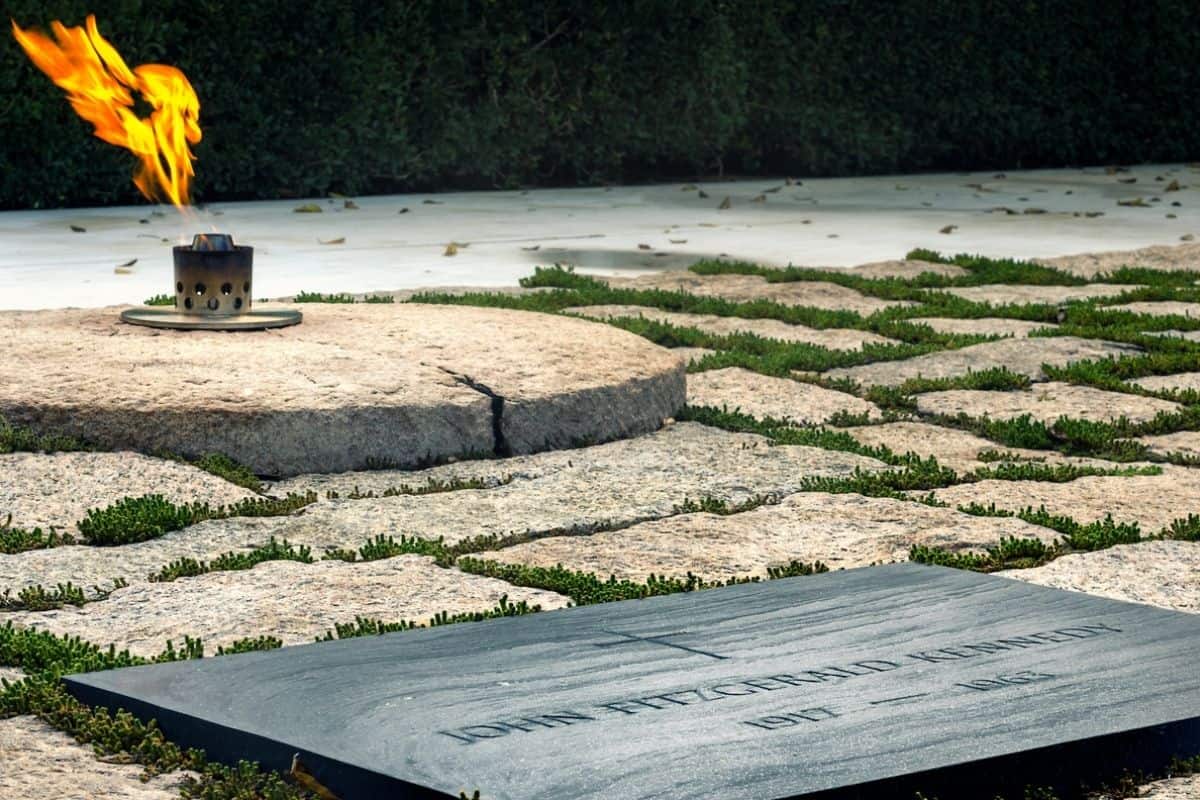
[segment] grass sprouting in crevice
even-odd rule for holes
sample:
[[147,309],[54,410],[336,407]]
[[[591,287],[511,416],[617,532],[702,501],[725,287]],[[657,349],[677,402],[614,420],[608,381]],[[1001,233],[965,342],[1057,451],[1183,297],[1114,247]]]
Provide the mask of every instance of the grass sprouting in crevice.
[[316,493],[310,492],[305,494],[290,494],[283,498],[258,497],[244,499],[230,505],[213,507],[205,503],[177,505],[158,494],[124,498],[104,508],[89,510],[85,518],[77,524],[83,543],[94,546],[112,546],[147,541],[203,521],[236,517],[256,517],[288,515],[317,501]]
[[169,582],[181,578],[198,576],[217,571],[246,570],[265,562],[284,560],[308,564],[314,561],[309,547],[303,545],[294,546],[286,540],[278,541],[272,535],[266,544],[242,552],[232,551],[218,556],[210,561],[205,561],[184,557],[171,562],[149,576],[151,582]]
[[911,378],[896,386],[876,385],[870,387],[863,393],[863,397],[886,410],[899,411],[913,411],[917,408],[914,395],[941,391],[962,390],[997,391],[1018,391],[1027,389],[1032,385],[1028,376],[1011,371],[1005,367],[997,367],[976,371],[972,370],[963,375],[934,378]]
[[[593,573],[572,570],[562,566],[544,567],[504,563],[465,556],[457,559],[456,566],[464,572],[498,579],[517,586],[541,589],[569,597],[574,605],[578,606],[687,592],[760,581],[758,576],[741,577],[724,580],[710,581],[690,573],[683,577],[660,577],[652,574],[644,581],[621,579],[611,576],[605,581]],[[809,564],[794,561],[789,564],[768,570],[768,579],[815,574],[829,570],[820,562]]]
[[14,554],[27,551],[76,544],[77,540],[69,533],[60,533],[52,528],[48,532],[39,527],[31,530],[12,526],[12,517],[10,513],[4,522],[0,522],[0,554]]
[[482,477],[438,479],[432,479],[424,483],[414,485],[404,484],[389,487],[380,492],[372,490],[360,491],[356,485],[350,492],[343,494],[335,490],[326,490],[326,498],[332,500],[355,500],[385,498],[401,496],[421,496],[467,490],[484,490],[496,488],[510,484],[516,478],[512,473],[493,477]]
[[49,433],[42,433],[27,427],[11,424],[0,414],[0,454],[8,454],[18,452],[44,453],[89,451],[94,449],[91,445],[71,436]]

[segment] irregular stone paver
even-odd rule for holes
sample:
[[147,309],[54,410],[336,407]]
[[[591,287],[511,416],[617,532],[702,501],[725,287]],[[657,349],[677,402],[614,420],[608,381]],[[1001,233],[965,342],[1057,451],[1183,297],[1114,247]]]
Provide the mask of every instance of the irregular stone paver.
[[0,667],[0,681],[5,680],[11,682],[15,682],[24,678],[26,674],[21,670],[14,667]]
[[1162,540],[1117,546],[1097,551],[1063,556],[1043,566],[1030,569],[1005,571],[998,574],[1038,584],[1112,598],[1117,600],[1149,604],[1173,610],[1200,613],[1200,543],[1170,540]]
[[178,800],[180,782],[187,773],[179,772],[156,776],[145,782],[141,780],[143,766],[101,760],[96,757],[90,745],[81,744],[33,716],[18,716],[0,721],[0,798],[15,800],[27,798],[52,798],[62,800]]
[[1150,453],[1166,458],[1172,455],[1200,458],[1200,431],[1179,431],[1174,433],[1141,437],[1136,440],[1146,446]]
[[939,489],[933,492],[937,499],[954,507],[975,502],[985,506],[993,502],[999,508],[1016,511],[1043,506],[1052,514],[1069,516],[1082,523],[1100,520],[1110,513],[1117,522],[1138,522],[1144,535],[1156,534],[1175,520],[1200,510],[1200,471],[1164,464],[1163,474],[1155,476],[1088,476],[1064,483],[989,480]]
[[1135,250],[1080,254],[1041,259],[1035,259],[1036,263],[1047,265],[1089,279],[1103,273],[1109,273],[1124,267],[1139,267],[1161,271],[1190,270],[1200,271],[1200,243],[1168,246],[1152,246]]
[[[277,331],[240,333],[163,331],[119,323],[115,309],[0,313],[0,412],[11,421],[88,438],[107,448],[194,455],[221,451],[261,474],[281,475],[363,468],[376,461],[406,466],[502,449],[523,453],[640,434],[656,429],[684,403],[684,364],[660,347],[616,328],[562,316],[494,309],[404,304],[308,305],[303,324]],[[503,409],[494,408],[493,394],[504,399]]]
[[601,278],[614,288],[680,290],[700,296],[718,297],[737,302],[760,300],[768,300],[785,305],[852,311],[865,315],[892,307],[906,307],[914,304],[906,301],[887,301],[865,295],[855,290],[832,283],[820,281],[804,281],[769,283],[762,276],[734,274],[701,275],[687,271],[673,271],[630,277]]
[[1026,338],[1031,331],[1056,328],[1056,325],[1012,319],[994,318],[964,319],[930,317],[909,319],[908,322],[925,324],[940,333],[961,334],[994,335],[1021,338]]
[[1130,345],[1072,337],[1038,337],[1024,340],[1008,339],[983,343],[962,348],[931,353],[900,361],[877,362],[854,367],[834,369],[823,374],[831,378],[849,378],[865,385],[899,385],[908,379],[917,377],[934,378],[963,376],[970,372],[1002,367],[1028,376],[1033,380],[1045,380],[1042,365],[1064,366],[1072,362],[1138,353],[1139,349]]
[[1054,304],[1091,299],[1101,297],[1113,297],[1144,287],[1128,284],[1103,284],[1098,283],[1079,286],[1031,285],[1017,284],[994,284],[970,287],[951,287],[941,290],[975,302],[988,303],[995,305],[1014,304]]
[[1053,531],[1015,519],[974,517],[954,510],[889,499],[812,492],[790,495],[780,504],[733,515],[687,514],[584,537],[550,537],[477,556],[507,562],[550,567],[560,563],[569,568],[642,581],[651,574],[682,577],[689,571],[711,580],[750,575],[765,576],[769,566],[785,565],[794,560],[809,563],[819,560],[834,570],[905,559],[913,543],[945,547],[954,550],[979,549],[996,544],[1002,536],[1034,537],[1050,543],[1058,536]]
[[721,336],[744,333],[781,341],[805,343],[838,350],[861,350],[864,344],[896,344],[896,341],[870,332],[851,329],[816,329],[771,319],[753,319],[673,312],[643,306],[623,305],[596,305],[567,308],[565,312],[600,319],[627,317],[641,317],[683,327],[693,327],[708,333]]
[[1010,419],[1026,415],[1050,424],[1061,417],[1099,421],[1109,421],[1124,417],[1133,422],[1153,420],[1157,414],[1176,412],[1183,408],[1180,404],[1144,396],[1105,391],[1091,387],[1057,382],[1035,384],[1030,390],[1008,391],[954,390],[921,394],[916,397],[918,413],[953,416],[962,413],[972,417],[989,417],[995,419]]
[[1200,372],[1190,372],[1173,374],[1150,376],[1130,380],[1129,383],[1150,391],[1174,390],[1200,390]]
[[701,360],[701,359],[718,351],[712,349],[697,347],[677,347],[675,348],[669,348],[671,352],[684,359],[684,361],[689,363]]
[[1157,800],[1195,800],[1200,797],[1200,774],[1168,779],[1152,782],[1138,787],[1138,793],[1136,797]]
[[996,451],[1014,459],[1052,463],[1071,463],[1110,467],[1113,463],[1097,459],[1069,457],[1056,452],[1006,447],[962,430],[921,422],[903,421],[890,423],[852,427],[843,430],[866,446],[884,446],[900,455],[914,453],[924,458],[934,456],[940,464],[961,473],[970,472],[990,465],[977,457],[984,451]]
[[353,500],[344,499],[357,485],[363,492],[404,483],[421,483],[413,474],[360,473],[314,478],[306,486],[342,492],[343,499],[316,503],[297,515],[281,518],[246,518],[208,521],[148,542],[108,548],[72,546],[0,556],[0,592],[34,584],[52,585],[68,581],[87,587],[121,577],[137,583],[169,562],[182,557],[208,560],[219,554],[265,543],[271,536],[310,546],[318,556],[328,548],[356,548],[377,535],[443,537],[450,544],[481,535],[534,537],[623,525],[671,515],[685,499],[710,496],[737,503],[759,494],[782,495],[798,491],[805,478],[813,476],[847,476],[855,470],[888,469],[881,461],[846,453],[801,446],[775,446],[761,436],[723,432],[693,423],[679,423],[648,437],[577,450],[556,452],[496,463],[498,469],[524,470],[526,476],[493,489],[455,491],[421,496],[398,496]]
[[1104,307],[1109,310],[1127,311],[1132,313],[1159,316],[1180,316],[1192,318],[1200,317],[1200,303],[1192,303],[1180,301],[1140,301]]
[[148,658],[160,653],[169,639],[178,645],[184,636],[201,637],[209,654],[242,638],[272,635],[289,645],[309,643],[339,623],[351,623],[359,616],[391,622],[403,620],[424,623],[442,610],[451,614],[491,610],[504,595],[513,603],[522,601],[548,609],[565,607],[569,598],[551,592],[514,586],[499,580],[436,567],[431,557],[404,555],[355,565],[339,561],[318,561],[312,564],[283,561],[264,562],[249,570],[217,572],[167,583],[143,583],[116,591],[107,600],[45,612],[15,612],[5,616],[16,624],[60,634],[71,633],[103,646],[111,644]]
[[13,527],[71,530],[89,509],[104,507],[125,497],[161,494],[174,503],[201,502],[216,506],[229,504],[254,496],[252,492],[190,465],[128,452],[112,453],[14,453],[0,456],[0,523],[11,514]]
[[891,260],[889,261],[873,262],[852,267],[821,267],[820,269],[841,273],[847,273],[866,278],[895,278],[910,279],[929,273],[949,277],[959,277],[967,275],[969,271],[959,265],[915,260]]
[[801,423],[822,424],[841,412],[854,415],[865,414],[872,418],[882,418],[882,411],[872,403],[852,395],[789,379],[763,375],[737,366],[690,375],[688,383],[688,404],[694,406],[728,407],[759,418],[769,417]]

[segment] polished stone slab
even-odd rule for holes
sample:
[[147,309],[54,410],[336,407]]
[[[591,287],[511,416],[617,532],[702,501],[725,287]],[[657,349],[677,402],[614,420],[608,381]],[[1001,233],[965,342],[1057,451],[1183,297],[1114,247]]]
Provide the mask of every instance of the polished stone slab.
[[900,797],[919,789],[956,797],[990,797],[1006,786],[1064,784],[1126,768],[1156,768],[1175,756],[1200,751],[1200,617],[943,568],[898,564],[684,594],[258,653],[68,677],[67,687],[81,699],[157,718],[168,737],[222,759],[253,759],[286,770],[294,755],[342,800],[372,797],[457,797],[461,789],[497,799],[766,798]]

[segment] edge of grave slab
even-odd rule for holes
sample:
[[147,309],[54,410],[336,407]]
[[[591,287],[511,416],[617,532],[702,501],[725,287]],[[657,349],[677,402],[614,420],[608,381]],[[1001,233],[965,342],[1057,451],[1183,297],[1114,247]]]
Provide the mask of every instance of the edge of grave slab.
[[[911,789],[974,797],[1028,785],[1068,787],[1081,779],[1102,780],[1126,769],[1158,770],[1173,757],[1200,752],[1200,682],[1177,670],[1189,637],[1200,642],[1200,626],[1195,616],[940,567],[895,564],[818,575],[256,653],[68,676],[67,689],[83,702],[124,708],[142,719],[155,718],[168,738],[224,761],[250,757],[273,769],[287,770],[294,755],[342,800],[382,796],[444,799],[477,789],[497,800],[698,796],[762,800],[891,798]],[[710,686],[748,688],[722,707],[696,702],[689,718],[665,701],[637,718],[624,697],[654,699]],[[571,650],[602,634],[644,643],[689,623],[711,625],[705,635],[657,649],[619,652],[603,644]],[[865,676],[907,667],[884,691],[904,695],[870,701]],[[767,688],[783,661],[813,679]],[[1067,644],[1087,650],[1088,668],[1065,676],[1030,672],[1076,666],[1080,654],[1062,652]],[[932,615],[911,613],[923,602],[969,616],[924,624]],[[502,720],[551,719],[551,714],[578,719],[580,724],[509,725]],[[1141,675],[1154,666],[1171,680],[1149,692]],[[806,725],[839,718],[843,725],[805,737]],[[987,649],[989,642],[1033,641],[1038,647]],[[362,685],[328,695],[352,670]],[[1109,647],[1112,634],[1138,636],[1135,646]],[[967,675],[939,663],[970,657]],[[765,731],[742,732],[740,716],[751,716]],[[672,751],[684,760],[681,774],[666,773]],[[240,690],[257,685],[266,690],[250,703]],[[544,761],[558,759],[560,775],[547,777]],[[347,718],[384,735],[345,728]],[[1045,679],[1048,693],[1030,695],[1030,687]],[[402,722],[390,737],[385,726],[394,714]],[[819,646],[824,637],[835,652],[826,656]],[[448,670],[452,663],[471,663],[469,670]],[[912,695],[915,684],[936,690]]]

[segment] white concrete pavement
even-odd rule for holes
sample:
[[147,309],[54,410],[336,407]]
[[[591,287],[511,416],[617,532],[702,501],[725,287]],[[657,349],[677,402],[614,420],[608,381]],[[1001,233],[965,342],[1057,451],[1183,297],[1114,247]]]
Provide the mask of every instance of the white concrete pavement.
[[[283,296],[299,291],[350,292],[446,285],[510,285],[540,264],[574,264],[583,272],[611,274],[685,267],[701,257],[723,256],[776,265],[846,266],[901,257],[913,247],[1001,256],[1034,257],[1177,243],[1187,233],[1200,237],[1200,166],[1143,165],[1112,175],[1103,168],[889,176],[786,181],[782,179],[647,186],[355,197],[356,209],[347,209],[342,198],[212,204],[184,215],[169,207],[137,206],[0,213],[0,310],[138,303],[150,295],[171,292],[171,244],[189,241],[194,232],[223,231],[256,248],[256,297]],[[317,203],[322,213],[296,213],[295,207]],[[457,255],[443,255],[449,242],[459,243]],[[1118,205],[1142,197],[1145,207]]]

